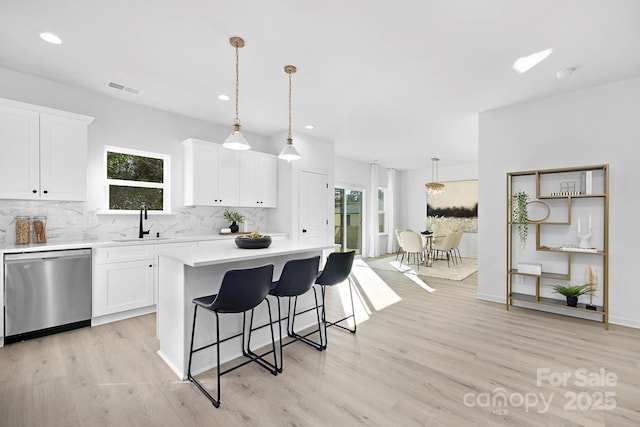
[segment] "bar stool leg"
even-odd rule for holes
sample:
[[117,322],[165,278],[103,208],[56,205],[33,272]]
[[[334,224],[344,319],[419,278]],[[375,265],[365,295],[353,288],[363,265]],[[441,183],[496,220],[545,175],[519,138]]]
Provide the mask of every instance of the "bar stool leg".
[[217,399],[212,396],[192,375],[191,372],[192,356],[194,352],[193,349],[197,311],[198,306],[196,305],[194,309],[194,316],[193,321],[188,368],[187,376],[188,380],[194,384],[211,402],[217,409],[220,405],[220,361],[219,330],[219,320],[218,313],[214,312],[216,316],[216,340],[214,344],[216,346],[217,362]]
[[[246,315],[246,311],[243,315],[242,344],[243,355],[254,361],[269,371],[273,375],[277,375],[278,371],[277,364],[277,360],[275,344],[275,338],[272,327],[273,323],[269,299],[266,299],[269,316],[269,324],[268,324],[271,334],[272,350],[261,354],[257,354],[251,350],[250,343],[251,337],[251,333],[253,330],[253,323],[254,311],[252,308],[250,318],[249,331],[246,349],[245,347]],[[265,360],[263,356],[273,353],[274,360],[273,364]]]
[[295,332],[295,321],[296,315],[304,313],[312,309],[307,309],[297,314],[297,295],[294,300],[293,311],[291,308],[291,297],[289,301],[287,323],[287,335],[295,340],[302,341],[315,348],[320,351],[322,351],[322,345],[307,338],[308,336],[317,332],[321,334],[320,328],[321,330],[320,312],[315,287],[314,290],[314,298],[317,322],[318,328],[310,332],[305,335],[301,335]]

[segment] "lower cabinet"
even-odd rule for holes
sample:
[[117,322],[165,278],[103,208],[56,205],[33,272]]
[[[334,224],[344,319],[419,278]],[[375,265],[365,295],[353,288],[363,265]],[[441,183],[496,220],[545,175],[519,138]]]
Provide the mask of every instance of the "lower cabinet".
[[92,317],[98,317],[146,307],[154,305],[154,268],[153,245],[139,245],[135,246],[100,248],[94,249],[93,290],[93,310]]

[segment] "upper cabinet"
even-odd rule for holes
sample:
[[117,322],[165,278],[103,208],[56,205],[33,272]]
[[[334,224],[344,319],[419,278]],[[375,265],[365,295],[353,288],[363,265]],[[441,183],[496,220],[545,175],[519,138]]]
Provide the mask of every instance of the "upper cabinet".
[[267,207],[269,208],[277,206],[277,164],[278,160],[276,156],[257,152],[246,151],[240,154],[240,206],[245,207]]
[[82,201],[87,199],[87,128],[94,118],[13,101],[0,99],[0,198],[9,199]]
[[191,138],[182,142],[185,150],[185,172],[184,205],[191,206],[277,207],[277,156],[251,151],[240,152],[227,149],[218,144]]
[[239,152],[225,149],[220,145],[194,139],[188,139],[182,142],[185,149],[185,186],[184,190],[185,198],[184,204],[188,206],[237,206],[239,202],[239,185],[238,180]]

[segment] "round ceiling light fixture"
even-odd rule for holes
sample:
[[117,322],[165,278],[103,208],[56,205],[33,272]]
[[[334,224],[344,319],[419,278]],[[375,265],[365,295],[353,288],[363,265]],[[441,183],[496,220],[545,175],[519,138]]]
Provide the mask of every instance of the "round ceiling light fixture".
[[52,44],[58,45],[62,44],[62,40],[56,35],[52,33],[46,32],[42,32],[38,34],[40,38],[45,41]]

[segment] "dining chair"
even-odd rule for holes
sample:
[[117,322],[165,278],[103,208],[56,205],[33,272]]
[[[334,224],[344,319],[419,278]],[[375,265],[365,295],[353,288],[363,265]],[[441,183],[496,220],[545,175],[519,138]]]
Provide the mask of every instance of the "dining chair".
[[[420,263],[425,259],[424,247],[421,236],[417,233],[412,231],[404,231],[400,233],[400,238],[404,251],[407,255],[407,260],[409,264],[410,262],[411,255],[414,255],[414,259],[419,269]],[[401,259],[400,266],[404,258]]]
[[460,243],[463,236],[463,231],[456,231],[458,232],[453,232],[455,233],[455,237],[454,241],[452,245],[451,252],[455,259],[456,255],[457,256],[457,260],[462,264],[462,260],[459,248]]
[[396,253],[396,262],[398,259],[398,257],[401,253],[404,258],[404,249],[402,248],[402,244],[400,236],[401,230],[399,229],[395,229],[396,240],[397,240],[398,245],[398,249]]
[[449,268],[451,261],[455,263],[455,259],[453,259],[451,251],[456,238],[456,234],[452,232],[446,235],[441,241],[437,241],[433,242],[432,247],[432,259],[435,260],[445,259],[440,256],[446,256],[447,261]]

